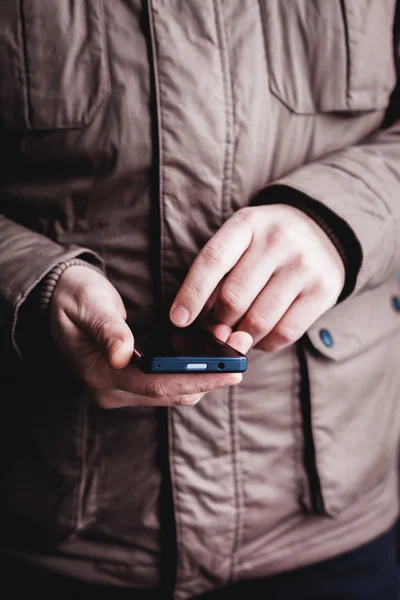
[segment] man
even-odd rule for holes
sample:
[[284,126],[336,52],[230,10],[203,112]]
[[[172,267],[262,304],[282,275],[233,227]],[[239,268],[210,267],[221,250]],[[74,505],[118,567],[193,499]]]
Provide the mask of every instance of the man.
[[[398,517],[397,456],[400,426],[399,393],[400,284],[399,280],[400,156],[396,70],[398,51],[395,0],[229,0],[112,0],[31,1],[3,0],[0,4],[0,68],[2,171],[0,203],[1,429],[3,471],[1,521],[4,580],[54,593],[108,592],[108,597],[159,598],[229,597],[238,592],[250,598],[396,598],[398,591],[394,525]],[[217,336],[249,355],[246,374],[149,375],[141,372],[132,359],[135,341],[161,329],[169,320],[182,328],[202,316]]]

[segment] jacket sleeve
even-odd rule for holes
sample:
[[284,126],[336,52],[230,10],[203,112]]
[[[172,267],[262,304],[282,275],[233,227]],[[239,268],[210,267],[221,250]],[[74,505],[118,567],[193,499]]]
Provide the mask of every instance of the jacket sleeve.
[[102,260],[98,255],[89,249],[76,246],[63,247],[46,237],[30,230],[0,214],[0,323],[1,345],[7,347],[11,346],[22,359],[15,334],[21,308],[31,292],[44,276],[60,262],[77,257],[81,258],[94,265],[102,267]]
[[[377,286],[384,281],[396,264],[400,264],[400,118],[388,128],[381,130],[363,143],[343,150],[314,163],[304,165],[273,184],[287,187],[300,193],[303,198],[307,196],[313,203],[331,211],[338,223],[343,222],[352,231],[362,249],[362,260],[359,265],[357,278],[353,286],[355,294],[363,289]],[[396,111],[399,118],[400,101],[396,97]]]

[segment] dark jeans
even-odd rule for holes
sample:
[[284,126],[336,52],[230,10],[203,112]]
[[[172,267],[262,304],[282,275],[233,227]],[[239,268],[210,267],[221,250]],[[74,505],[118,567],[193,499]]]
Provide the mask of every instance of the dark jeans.
[[[400,600],[399,569],[396,551],[397,541],[397,527],[393,527],[388,532],[366,545],[338,557],[304,568],[263,579],[240,582],[234,586],[198,596],[196,600],[224,600],[235,598],[248,600]],[[17,598],[28,590],[32,593],[37,592],[43,596],[69,597],[73,600],[92,594],[98,600],[169,600],[169,595],[125,589],[101,587],[80,582],[45,572],[5,557],[0,557],[2,590],[13,589],[12,597]]]

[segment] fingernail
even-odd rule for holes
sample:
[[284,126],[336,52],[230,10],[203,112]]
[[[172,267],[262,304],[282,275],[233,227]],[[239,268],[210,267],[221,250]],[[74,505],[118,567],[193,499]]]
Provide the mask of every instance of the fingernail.
[[173,323],[178,326],[183,326],[187,324],[189,320],[190,316],[190,315],[189,311],[185,308],[179,305],[178,305],[171,310],[170,318]]

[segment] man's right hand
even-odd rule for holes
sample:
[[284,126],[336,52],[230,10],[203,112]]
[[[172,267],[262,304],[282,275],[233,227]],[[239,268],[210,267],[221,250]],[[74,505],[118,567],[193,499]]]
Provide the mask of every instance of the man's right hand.
[[[217,388],[234,385],[242,380],[242,374],[179,374],[155,375],[142,373],[132,362],[134,339],[131,331],[126,322],[126,311],[119,293],[105,277],[93,270],[82,266],[71,266],[62,275],[55,289],[50,306],[50,327],[52,336],[61,354],[71,368],[93,391],[93,396],[102,408],[116,408],[126,406],[145,405],[162,406],[195,405],[205,393]],[[244,354],[252,344],[252,338],[246,332],[233,332],[226,341]]]

